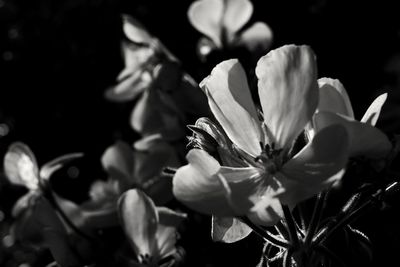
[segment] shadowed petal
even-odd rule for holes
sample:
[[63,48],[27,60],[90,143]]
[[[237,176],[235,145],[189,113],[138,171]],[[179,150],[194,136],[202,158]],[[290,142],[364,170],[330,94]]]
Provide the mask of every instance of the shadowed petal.
[[249,235],[253,231],[250,227],[240,221],[240,220],[233,217],[222,217],[212,216],[212,227],[211,232],[213,241],[221,241],[227,243],[233,243],[241,240]]
[[109,147],[105,151],[102,156],[101,161],[103,167],[113,179],[117,180],[123,183],[123,185],[131,185],[134,181],[132,176],[133,172],[134,164],[133,151],[131,147],[127,143],[119,141],[113,145]]
[[304,46],[287,45],[270,52],[259,60],[256,69],[256,74],[258,78],[258,89],[264,116],[264,120],[275,142],[276,148],[290,147],[293,141],[300,133],[311,118],[317,107],[318,101],[317,69],[314,54],[310,47]]
[[122,195],[119,200],[119,212],[122,226],[137,256],[144,255],[152,256],[157,253],[156,234],[158,223],[158,215],[154,204],[151,199],[147,197],[144,193],[137,189],[131,189]]
[[344,87],[340,81],[336,79],[326,78],[321,78],[318,80],[319,90],[319,98],[318,111],[327,111],[344,115],[349,117],[354,118],[354,114],[349,97]]
[[220,1],[225,3],[225,7],[223,17],[223,26],[225,29],[227,34],[228,42],[233,40],[235,38],[235,34],[248,22],[253,12],[253,6],[251,2],[247,0],[227,0],[225,1]]
[[369,107],[361,120],[361,122],[371,124],[369,125],[375,126],[380,114],[381,110],[383,106],[386,101],[387,97],[387,93],[385,93],[377,97]]
[[30,190],[34,190],[38,188],[39,184],[39,172],[38,167],[35,156],[28,146],[20,142],[15,143],[11,144],[4,158],[4,170],[7,177],[10,182],[14,184],[22,185],[26,187]]
[[260,50],[265,51],[271,47],[273,39],[273,33],[270,27],[266,24],[262,22],[256,22],[242,33],[241,34],[237,44],[246,46],[251,51]]
[[222,43],[221,42],[222,18],[224,10],[224,6],[223,1],[217,0],[200,0],[192,3],[188,11],[188,18],[193,27],[211,39],[216,45],[216,46],[221,47]]
[[340,125],[331,125],[318,132],[312,141],[303,148],[300,152],[284,165],[278,176],[285,190],[278,196],[283,204],[294,205],[301,201],[311,197],[340,179],[342,175],[348,159],[349,143],[349,137],[345,128]]
[[206,92],[211,110],[216,118],[222,126],[229,138],[240,148],[251,155],[258,156],[261,152],[260,141],[264,141],[262,137],[262,132],[255,107],[251,96],[247,81],[246,75],[242,66],[236,59],[233,59],[222,62],[215,67],[210,75],[202,81],[200,85]]
[[189,164],[178,169],[173,179],[173,193],[177,199],[189,207],[200,212],[208,214],[218,214],[222,216],[233,216],[234,212],[228,203],[225,195],[225,191],[220,181],[217,176],[220,166],[218,162],[204,151],[197,149],[191,149],[188,154],[187,157]]
[[333,124],[340,124],[344,126],[348,132],[350,143],[350,156],[365,156],[371,158],[378,158],[386,156],[391,149],[391,144],[387,137],[383,132],[367,123],[362,123],[341,115],[328,112],[320,112],[315,115],[314,124],[317,130],[322,129]]

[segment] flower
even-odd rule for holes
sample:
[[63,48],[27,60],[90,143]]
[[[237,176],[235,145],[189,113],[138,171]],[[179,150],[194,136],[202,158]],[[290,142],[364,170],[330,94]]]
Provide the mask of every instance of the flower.
[[258,49],[264,52],[269,48],[272,42],[272,32],[268,25],[262,22],[256,22],[244,30],[241,30],[249,20],[253,12],[253,6],[251,2],[247,0],[199,0],[192,3],[188,11],[188,17],[191,24],[200,32],[209,38],[212,42],[205,39],[200,40],[200,55],[206,55],[214,49],[229,48],[237,46],[245,46],[251,51]]
[[180,62],[156,37],[152,36],[140,22],[128,15],[123,15],[123,31],[127,40],[122,41],[122,50],[125,63],[125,67],[118,76],[116,85],[108,89],[105,94],[108,99],[113,101],[122,102],[137,100],[131,115],[131,127],[143,136],[147,136],[160,133],[169,140],[176,140],[184,137],[186,121],[199,114],[207,115],[208,111],[205,97],[192,77],[182,70]]
[[360,121],[355,121],[353,110],[347,93],[342,83],[338,80],[327,78],[322,78],[318,80],[319,88],[319,103],[315,117],[313,121],[313,128],[317,131],[322,129],[330,125],[339,123],[345,127],[349,135],[350,147],[350,156],[363,156],[376,159],[384,157],[388,154],[392,146],[386,135],[378,129],[374,127],[379,117],[382,108],[387,98],[387,93],[381,95],[376,98],[369,107]]
[[[237,217],[246,216],[256,224],[268,226],[274,224],[283,217],[282,204],[293,207],[301,201],[311,197],[340,179],[348,158],[348,139],[346,129],[340,125],[332,125],[319,131],[312,140],[299,151],[293,145],[313,116],[318,104],[317,70],[313,51],[307,46],[286,45],[270,52],[259,60],[256,69],[258,80],[258,92],[264,117],[261,121],[251,96],[244,70],[239,62],[234,59],[225,61],[217,65],[209,76],[202,81],[201,86],[207,95],[210,107],[221,128],[226,134],[225,142],[218,141],[217,151],[221,162],[219,162],[204,150],[192,148],[187,155],[188,164],[178,169],[173,179],[173,191],[176,198],[189,207],[203,213],[215,215],[219,217]],[[219,136],[219,140],[224,140],[224,136]]]
[[11,144],[4,158],[4,170],[7,178],[13,184],[22,186],[27,188],[28,192],[16,201],[13,208],[12,213],[15,220],[12,228],[14,233],[19,239],[24,241],[36,248],[41,247],[45,247],[49,248],[53,256],[58,263],[64,266],[73,266],[82,265],[82,258],[78,259],[73,248],[68,230],[61,220],[58,214],[48,199],[54,200],[63,199],[51,190],[49,179],[52,174],[63,166],[68,162],[82,156],[82,153],[74,153],[65,155],[57,158],[45,164],[39,169],[35,156],[29,147],[23,143],[19,142]]
[[142,190],[152,198],[158,204],[164,204],[172,199],[172,189],[171,180],[161,175],[162,170],[167,166],[174,167],[178,167],[180,163],[178,156],[173,147],[166,142],[159,134],[141,139],[134,144],[134,149],[124,142],[120,141],[107,149],[102,156],[102,164],[104,168],[109,174],[111,181],[115,181],[117,185],[118,196],[130,188],[137,188]]
[[140,266],[170,266],[171,260],[173,261],[173,256],[177,251],[175,244],[177,240],[176,228],[182,220],[186,218],[185,214],[176,212],[165,207],[156,207],[151,199],[139,189],[131,189],[124,193],[119,200],[119,213],[122,227],[136,255],[136,259]]

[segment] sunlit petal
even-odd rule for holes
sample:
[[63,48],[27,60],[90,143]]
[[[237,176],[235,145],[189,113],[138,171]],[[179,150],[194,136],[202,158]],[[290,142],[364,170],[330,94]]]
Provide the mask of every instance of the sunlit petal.
[[223,18],[223,27],[225,28],[228,40],[228,42],[235,38],[235,34],[248,22],[253,12],[253,7],[252,3],[248,0],[227,0],[223,1],[220,1],[225,3],[225,6]]
[[319,98],[318,111],[327,111],[344,115],[354,119],[354,114],[349,97],[344,87],[340,81],[336,79],[326,78],[321,78],[318,80],[319,90]]
[[123,30],[127,38],[135,43],[146,44],[150,43],[152,41],[152,37],[141,23],[135,19],[131,16],[124,14],[123,16],[122,14],[123,26]]
[[294,205],[303,200],[311,197],[334,183],[341,178],[344,169],[348,160],[349,144],[349,137],[345,128],[341,125],[331,125],[318,132],[312,141],[308,144],[295,156],[283,166],[278,179],[281,181],[285,191],[278,196],[283,204]]
[[119,212],[122,226],[137,256],[144,255],[148,255],[152,256],[157,252],[156,233],[158,225],[158,215],[154,204],[151,199],[147,197],[144,193],[136,189],[131,189],[123,194],[120,198],[119,203]]
[[306,46],[301,46],[287,45],[270,52],[259,60],[256,69],[256,74],[259,80],[258,85],[259,94],[264,116],[264,120],[275,141],[276,148],[282,148],[291,146],[293,140],[298,136],[312,116],[317,106],[318,102],[317,68],[314,54],[310,47]]
[[188,11],[188,18],[193,27],[208,37],[219,47],[223,44],[221,42],[222,20],[224,9],[224,1],[218,0],[199,0],[192,3]]
[[211,110],[216,118],[222,126],[228,136],[237,146],[251,155],[256,156],[261,153],[260,141],[264,141],[262,137],[262,133],[256,110],[251,96],[247,81],[246,75],[242,66],[236,59],[231,59],[223,62],[217,65],[213,70],[210,76],[203,80],[200,85],[206,92]]
[[26,187],[31,190],[36,190],[39,185],[39,172],[38,167],[35,156],[28,146],[20,142],[15,143],[11,144],[4,158],[4,170],[7,177],[11,183],[25,186]]
[[225,191],[220,181],[217,176],[220,166],[218,162],[204,151],[197,149],[191,149],[188,154],[187,157],[189,164],[178,169],[173,179],[173,193],[177,199],[189,207],[200,212],[208,214],[218,214],[228,216],[233,216],[234,212],[228,203],[225,195]]
[[253,231],[250,227],[240,221],[240,220],[233,217],[222,217],[212,216],[212,225],[211,232],[213,241],[221,241],[227,243],[233,243],[243,239],[249,235]]
[[271,29],[268,25],[263,22],[256,22],[242,33],[239,38],[238,43],[240,45],[246,46],[250,51],[254,51],[259,50],[263,52],[270,48],[272,44],[273,38],[273,33]]
[[381,112],[381,110],[383,106],[386,101],[387,97],[387,93],[385,93],[377,97],[369,107],[361,120],[361,122],[371,124],[369,125],[375,126]]
[[315,115],[314,122],[315,128],[318,130],[333,124],[340,124],[344,126],[349,134],[350,146],[350,156],[366,156],[372,158],[378,158],[386,156],[391,148],[391,144],[387,137],[383,132],[367,123],[359,122],[347,117],[329,112],[320,112]]

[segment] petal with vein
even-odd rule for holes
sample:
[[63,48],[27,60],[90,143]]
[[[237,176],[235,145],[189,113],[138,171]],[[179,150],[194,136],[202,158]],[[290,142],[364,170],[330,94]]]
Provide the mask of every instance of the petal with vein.
[[331,125],[318,132],[312,141],[308,144],[296,155],[288,162],[283,167],[279,174],[278,178],[281,182],[282,186],[285,190],[278,196],[283,204],[294,205],[301,201],[311,197],[340,179],[343,174],[344,169],[348,160],[349,144],[349,137],[345,128],[341,125]]
[[212,216],[212,225],[211,232],[213,241],[221,241],[227,243],[233,243],[241,240],[249,235],[252,231],[252,229],[244,223],[242,223],[239,219],[232,217],[222,217]]
[[22,185],[26,187],[30,190],[37,190],[39,183],[39,171],[36,159],[33,153],[28,146],[20,142],[15,143],[11,144],[4,158],[4,170],[7,177],[10,182],[14,184]]
[[249,89],[245,72],[243,68],[237,59],[233,59],[222,62],[215,67],[209,76],[202,81],[200,85],[206,92],[211,110],[216,118],[222,126],[229,138],[241,149],[253,156],[258,156],[261,152],[260,141],[264,141],[262,138],[262,131],[255,107]]
[[129,241],[137,256],[142,255],[146,255],[152,256],[157,253],[156,234],[158,223],[158,216],[154,202],[141,191],[137,189],[132,189],[125,192],[120,198],[118,204],[122,227],[127,235]]
[[361,120],[361,122],[371,124],[369,125],[375,126],[381,112],[381,110],[383,106],[386,101],[387,97],[387,93],[384,93],[377,97],[369,107]]
[[336,79],[326,78],[321,78],[318,80],[319,90],[319,98],[318,111],[327,111],[344,115],[349,117],[354,118],[354,114],[349,97],[344,87],[340,81]]
[[228,0],[224,1],[220,1],[225,3],[225,8],[223,18],[223,26],[226,30],[227,34],[228,42],[234,39],[236,34],[249,20],[253,12],[253,7],[252,3],[248,0]]
[[189,164],[178,169],[173,179],[173,193],[177,199],[189,207],[200,212],[208,214],[217,214],[221,216],[234,216],[235,214],[227,201],[224,188],[217,176],[220,166],[218,162],[203,150],[193,149],[188,153],[187,157]]
[[318,99],[317,70],[315,56],[310,47],[304,46],[287,45],[270,52],[258,61],[256,69],[256,74],[258,78],[258,89],[264,116],[264,120],[275,142],[276,148],[290,147],[295,139],[309,122],[317,107]]
[[169,226],[159,225],[156,234],[157,247],[157,251],[159,259],[162,259],[171,255],[175,253],[176,249],[175,245],[177,240],[177,235],[176,228],[174,227]]
[[224,10],[224,6],[223,1],[219,0],[199,0],[192,3],[188,11],[188,18],[193,27],[203,34],[210,38],[216,45],[217,47],[221,47],[222,43],[221,44],[222,19]]
[[391,144],[388,138],[383,132],[367,123],[359,122],[345,116],[328,112],[320,112],[315,115],[314,122],[316,129],[322,129],[333,124],[340,124],[344,126],[349,134],[350,146],[350,156],[364,156],[372,158],[380,158],[386,156],[391,149]]

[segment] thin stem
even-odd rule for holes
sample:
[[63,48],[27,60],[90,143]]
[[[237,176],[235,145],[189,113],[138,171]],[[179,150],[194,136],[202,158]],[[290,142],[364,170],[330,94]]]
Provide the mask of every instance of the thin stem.
[[312,242],[314,245],[318,245],[322,243],[331,236],[339,229],[343,226],[350,223],[368,211],[368,209],[378,204],[381,200],[382,196],[386,194],[390,195],[396,192],[400,189],[400,182],[393,182],[384,189],[378,189],[375,193],[370,196],[370,199],[365,202],[359,207],[355,210],[349,213],[344,216],[339,220],[335,219],[336,223],[334,225],[330,224],[330,225],[322,229],[315,237]]
[[48,186],[44,192],[44,195],[48,200],[53,207],[59,214],[69,227],[75,232],[82,237],[91,242],[93,241],[93,238],[88,235],[76,227],[74,224],[68,217],[62,209],[58,204],[53,195],[50,187]]
[[296,228],[296,223],[287,205],[282,205],[283,211],[288,229],[290,240],[292,243],[292,245],[296,245],[300,242],[299,241]]
[[315,233],[318,228],[322,215],[323,210],[326,204],[328,194],[328,190],[323,192],[319,193],[315,204],[310,223],[306,234],[305,243],[306,245],[310,244]]
[[241,217],[240,219],[250,227],[254,232],[265,240],[269,242],[273,245],[280,248],[287,248],[291,245],[285,240],[283,240],[271,234],[267,231],[263,229],[249,220],[247,217]]

